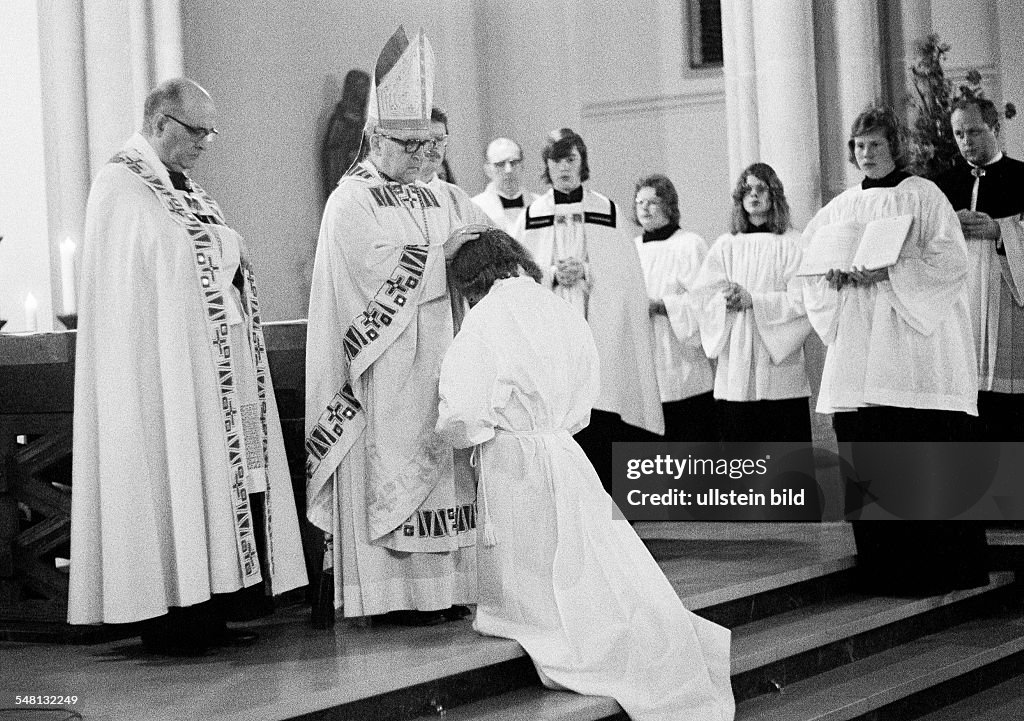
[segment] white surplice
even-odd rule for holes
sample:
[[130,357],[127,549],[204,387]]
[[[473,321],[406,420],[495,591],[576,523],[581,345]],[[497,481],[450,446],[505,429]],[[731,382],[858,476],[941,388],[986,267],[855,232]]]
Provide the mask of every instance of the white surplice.
[[497,227],[515,237],[516,228],[526,207],[538,197],[535,193],[528,191],[522,191],[523,207],[508,208],[504,207],[494,182],[492,180],[481,193],[472,197],[472,201],[478,205],[492,220]]
[[529,654],[547,686],[615,698],[634,721],[729,721],[735,714],[730,682],[729,631],[688,611],[627,520],[613,520],[612,501],[572,434],[586,425],[597,394],[599,369],[596,347],[587,324],[568,305],[528,277],[497,281],[491,291],[471,310],[442,363],[438,430],[457,447],[477,446],[479,483],[478,507],[486,538],[478,544],[479,600],[474,627],[481,633],[517,640]]
[[[544,275],[543,284],[572,305],[588,320],[597,346],[602,369],[600,394],[594,405],[595,409],[619,415],[624,422],[659,435],[664,434],[664,423],[655,367],[654,334],[647,320],[649,307],[643,274],[634,244],[620,231],[618,207],[607,197],[585,188],[582,203],[556,204],[551,189],[527,207],[514,235],[532,254]],[[554,278],[554,267],[558,259],[573,257],[585,262],[586,278],[571,288],[559,287]]]
[[[307,584],[293,492],[260,324],[254,276],[243,254],[242,238],[224,223],[219,206],[196,186],[190,193],[173,189],[166,167],[143,136],[136,133],[114,159],[100,169],[89,196],[84,237],[76,355],[69,623],[127,623],[163,615],[169,607],[187,607],[265,580],[276,594]],[[248,493],[265,492],[268,558],[257,558]],[[232,283],[240,270],[241,290]]]
[[978,380],[974,338],[968,310],[968,253],[957,216],[941,191],[931,181],[911,176],[892,188],[877,187],[864,190],[859,185],[848,189],[819,211],[803,232],[806,240],[822,225],[852,220],[860,223],[911,213],[915,219],[897,262],[888,269],[889,279],[865,287],[848,285],[839,292],[830,287],[823,276],[803,279],[803,295],[809,320],[827,348],[817,408],[819,414],[851,410],[868,405],[960,411],[975,415]]
[[[795,275],[801,260],[800,234],[791,231],[783,235],[767,233],[727,234],[718,238],[710,250],[698,277],[693,295],[699,299],[701,334],[704,349],[709,358],[717,358],[714,398],[730,401],[778,400],[810,396],[810,389],[806,375],[803,343],[811,328],[804,310],[799,280]],[[731,281],[743,286],[752,296],[752,308],[731,313],[726,309],[724,291]]]
[[987,254],[987,264],[990,270],[987,296],[982,296],[985,307],[979,322],[984,322],[988,331],[985,341],[978,341],[979,359],[979,389],[1002,393],[1024,394],[1024,355],[1020,351],[1024,338],[1021,333],[1024,328],[1024,215],[999,219],[1004,256],[997,254],[991,242],[969,242],[968,247],[983,246],[975,252]]
[[470,222],[489,222],[484,214],[460,190],[444,182],[434,190],[422,184],[403,185],[385,179],[366,160],[342,179],[325,207],[315,260],[307,337],[307,514],[313,523],[334,535],[335,602],[347,616],[362,616],[403,609],[436,610],[476,601],[474,490],[468,462],[433,431],[437,415],[437,381],[442,357],[453,337],[453,314],[445,276],[444,244],[452,231]]
[[699,235],[679,229],[666,240],[643,242],[641,235],[634,240],[644,274],[649,300],[663,300],[668,315],[652,315],[650,321],[655,339],[655,364],[660,396],[663,403],[678,401],[709,391],[713,388],[714,375],[710,363],[701,346],[697,313],[691,293],[707,251],[707,245]]

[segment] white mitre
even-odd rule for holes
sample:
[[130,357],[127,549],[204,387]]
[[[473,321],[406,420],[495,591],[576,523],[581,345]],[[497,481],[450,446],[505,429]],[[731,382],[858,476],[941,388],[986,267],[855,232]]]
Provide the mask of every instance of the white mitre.
[[410,41],[401,25],[390,38],[378,57],[369,95],[367,116],[369,120],[377,119],[382,130],[402,131],[417,130],[429,131],[433,97],[434,71],[435,61],[431,46],[422,29]]

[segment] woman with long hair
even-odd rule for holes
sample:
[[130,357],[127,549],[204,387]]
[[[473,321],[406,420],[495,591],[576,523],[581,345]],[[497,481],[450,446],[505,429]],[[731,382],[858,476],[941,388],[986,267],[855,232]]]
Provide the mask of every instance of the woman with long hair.
[[789,207],[781,180],[769,164],[755,163],[742,170],[732,194],[733,207],[732,232],[719,237],[710,250],[697,281],[702,302],[700,323],[703,347],[709,358],[717,359],[714,390],[722,439],[728,441],[812,441],[808,398],[811,390],[806,376],[803,343],[810,330],[796,274],[802,258],[800,235],[792,229]]

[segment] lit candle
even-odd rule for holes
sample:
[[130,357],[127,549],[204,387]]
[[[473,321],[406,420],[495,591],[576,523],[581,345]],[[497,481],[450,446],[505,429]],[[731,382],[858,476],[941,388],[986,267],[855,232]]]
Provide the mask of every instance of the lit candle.
[[38,303],[33,294],[29,293],[26,297],[25,304],[25,309],[26,331],[31,332],[36,332],[38,328]]
[[74,260],[75,244],[70,238],[66,238],[60,245],[61,267],[62,299],[64,314],[70,314],[76,313],[76,293]]

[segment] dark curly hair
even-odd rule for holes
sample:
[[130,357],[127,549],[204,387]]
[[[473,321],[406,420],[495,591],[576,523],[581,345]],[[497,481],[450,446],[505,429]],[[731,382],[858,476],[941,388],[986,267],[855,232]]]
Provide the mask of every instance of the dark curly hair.
[[540,284],[542,277],[542,273],[529,252],[523,246],[502,230],[491,228],[480,233],[478,237],[463,244],[453,257],[450,266],[450,276],[453,283],[460,292],[467,296],[474,295],[481,296],[487,293],[497,280],[520,276],[520,269]]
[[[670,225],[678,225],[680,220],[679,199],[678,194],[672,182],[667,176],[660,174],[653,174],[641,178],[636,184],[634,191],[634,200],[642,188],[649,187],[654,189],[656,196],[661,202],[662,207],[665,211]],[[640,225],[636,212],[634,203],[633,219],[636,224]]]
[[550,185],[552,183],[547,164],[548,160],[558,161],[568,156],[574,146],[577,150],[581,158],[580,181],[584,182],[589,179],[590,173],[587,149],[582,137],[569,128],[563,128],[551,132],[542,151],[543,172],[541,178]]
[[962,96],[953,102],[951,108],[951,114],[958,110],[963,111],[971,107],[976,107],[980,113],[983,121],[992,131],[998,132],[1000,128],[1000,112],[992,101],[984,97],[970,96]]
[[855,154],[855,144],[856,138],[879,130],[883,131],[888,143],[891,156],[897,170],[906,171],[910,161],[906,126],[897,114],[890,108],[883,106],[871,105],[857,116],[852,125],[848,142],[848,159],[854,165],[859,167]]

